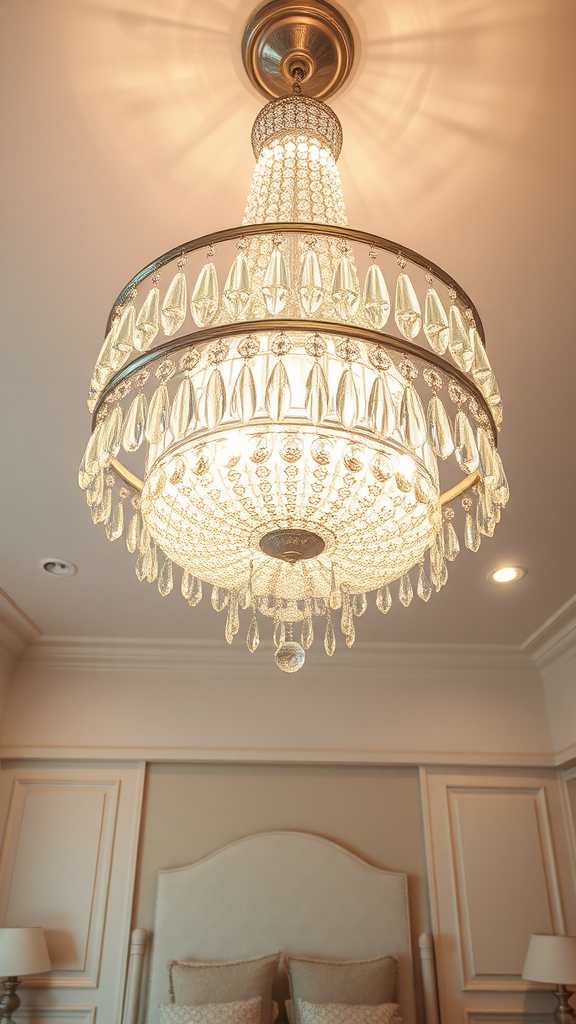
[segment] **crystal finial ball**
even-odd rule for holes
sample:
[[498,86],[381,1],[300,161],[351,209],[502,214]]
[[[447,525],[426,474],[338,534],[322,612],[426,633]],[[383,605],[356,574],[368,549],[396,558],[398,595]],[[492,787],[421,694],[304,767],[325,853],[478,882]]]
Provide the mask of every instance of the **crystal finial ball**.
[[303,648],[299,643],[292,641],[288,641],[281,644],[276,651],[275,658],[277,666],[283,671],[291,673],[298,671],[303,666],[305,659],[305,652]]

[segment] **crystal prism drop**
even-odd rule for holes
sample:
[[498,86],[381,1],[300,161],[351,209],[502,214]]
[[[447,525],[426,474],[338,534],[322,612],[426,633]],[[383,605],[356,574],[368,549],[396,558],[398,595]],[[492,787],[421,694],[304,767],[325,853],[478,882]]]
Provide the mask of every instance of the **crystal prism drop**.
[[138,549],[140,554],[146,554],[150,547],[151,542],[151,538],[147,528],[144,524],[140,532],[140,536],[138,544]]
[[158,578],[158,589],[161,595],[162,596],[166,596],[173,590],[173,572],[172,561],[167,556],[162,565]]
[[158,550],[154,541],[152,541],[148,552],[145,558],[146,579],[150,583],[154,582],[157,578],[158,574]]
[[126,542],[127,548],[130,553],[134,553],[138,547],[141,530],[141,517],[139,512],[135,512],[130,521],[126,537]]
[[158,444],[162,438],[168,426],[169,416],[169,400],[168,391],[165,384],[162,384],[155,392],[151,399],[146,420],[145,431],[145,436],[150,444]]
[[144,351],[148,349],[154,340],[159,330],[159,320],[160,316],[159,307],[159,288],[155,286],[150,289],[137,317],[134,332],[134,347],[140,351]]
[[90,436],[79,468],[78,477],[79,486],[84,490],[88,488],[98,470],[98,460],[97,455],[100,427],[97,427]]
[[100,504],[103,495],[104,485],[104,470],[100,470],[94,477],[88,487],[86,492],[88,505],[91,507]]
[[181,593],[183,597],[188,601],[191,595],[193,581],[194,577],[192,575],[189,571],[185,569],[182,574],[181,587]]
[[282,620],[278,619],[275,624],[273,634],[273,641],[276,648],[285,642],[286,633],[285,629],[285,625]]
[[113,348],[118,352],[125,354],[131,351],[134,347],[134,322],[135,314],[134,307],[131,303],[123,312],[115,329],[113,340]]
[[355,628],[353,620],[350,621],[350,627],[345,636],[345,641],[348,648],[352,647],[355,641]]
[[466,415],[462,410],[458,410],[456,417],[454,431],[454,439],[455,453],[458,463],[464,472],[471,474],[478,468],[479,460],[477,447],[472,428]]
[[505,507],[509,499],[509,488],[508,483],[500,456],[498,452],[494,450],[494,462],[496,474],[493,486],[493,497],[496,504],[501,507]]
[[454,527],[451,521],[447,521],[445,520],[443,524],[443,533],[445,557],[450,561],[454,561],[459,553],[460,547],[457,535]]
[[324,373],[319,363],[315,361],[308,376],[306,384],[306,399],[305,403],[308,416],[312,423],[317,425],[321,423],[325,417],[328,410],[329,398],[329,392],[328,387]]
[[228,610],[225,631],[225,637],[228,643],[232,643],[234,637],[237,633],[239,628],[238,605],[238,597],[237,592],[230,592],[228,606]]
[[212,606],[216,611],[220,612],[228,605],[229,599],[229,591],[225,588],[217,586],[214,586],[212,590],[211,601]]
[[137,577],[139,581],[143,581],[145,577],[144,564],[145,555],[143,553],[139,553],[135,565],[135,572]]
[[448,579],[448,569],[447,565],[445,561],[443,561],[441,566],[440,577],[440,586],[444,586]]
[[249,365],[245,363],[240,370],[234,386],[232,397],[232,412],[240,418],[243,423],[248,423],[254,415],[256,408],[256,390],[253,373]]
[[273,249],[265,274],[262,289],[267,310],[270,316],[277,316],[283,309],[289,296],[290,284],[288,270],[282,254],[278,248]]
[[214,368],[208,381],[206,389],[204,411],[206,424],[209,429],[212,429],[220,423],[224,415],[226,408],[226,392],[223,378],[219,368]]
[[314,597],[312,600],[312,604],[313,610],[315,615],[320,616],[325,616],[327,613],[328,605],[326,599],[322,597]]
[[353,317],[357,310],[360,300],[359,289],[355,269],[349,258],[343,254],[336,266],[332,282],[332,296],[337,314],[341,319],[348,320]]
[[465,545],[470,551],[475,552],[479,549],[481,539],[475,515],[474,516],[469,512],[466,513],[465,528]]
[[404,337],[409,340],[414,339],[419,333],[422,322],[421,312],[417,297],[411,281],[407,274],[401,273],[398,278],[396,287],[395,308],[395,320],[398,328]]
[[374,433],[382,437],[386,437],[393,433],[396,425],[396,408],[386,379],[379,374],[375,379],[371,389],[368,404],[368,418],[370,426]]
[[467,373],[471,369],[474,355],[469,333],[463,321],[461,313],[457,306],[451,305],[449,313],[449,326],[448,345],[450,353],[460,369]]
[[441,399],[435,394],[430,400],[427,410],[428,437],[433,450],[440,458],[445,459],[454,451],[454,442],[449,418]]
[[473,353],[473,359],[471,371],[474,379],[478,386],[484,393],[486,389],[491,390],[494,382],[494,376],[486,351],[479,334],[476,328],[472,327],[469,331],[471,345]]
[[408,607],[412,600],[413,596],[413,590],[409,574],[406,573],[400,577],[398,596],[400,602],[404,607]]
[[432,592],[432,588],[430,580],[424,568],[424,564],[420,564],[419,575],[417,585],[417,593],[419,598],[425,602],[429,600]]
[[162,306],[161,315],[162,326],[166,336],[171,336],[175,334],[183,324],[186,316],[187,294],[186,279],[183,272],[178,272],[174,277],[168,289]]
[[425,335],[432,349],[441,355],[445,352],[448,344],[448,318],[439,296],[434,288],[429,288],[427,292],[425,302],[424,323],[423,327]]
[[415,449],[423,445],[427,435],[426,430],[426,420],[420,397],[412,385],[408,384],[405,388],[402,396],[399,419],[400,427],[403,437],[409,447]]
[[268,379],[265,394],[265,407],[270,418],[275,422],[279,422],[283,420],[290,407],[291,401],[291,394],[289,381],[287,372],[282,361],[280,359],[273,368]]
[[502,423],[503,415],[502,399],[495,379],[493,379],[493,383],[489,390],[489,393],[485,394],[486,400],[488,404],[496,425],[499,429]]
[[306,650],[308,650],[312,644],[314,637],[312,618],[307,617],[303,619],[301,633],[301,646]]
[[372,264],[367,271],[363,292],[363,306],[371,325],[377,330],[381,330],[387,322],[390,311],[390,300],[384,277],[379,266]]
[[245,586],[240,590],[238,600],[239,606],[242,610],[246,610],[251,606],[252,602],[252,596],[251,591],[249,586]]
[[494,482],[496,478],[496,466],[494,456],[494,451],[487,434],[483,427],[479,427],[477,431],[477,444],[479,459],[479,469],[482,479],[486,482]]
[[202,582],[199,578],[194,576],[192,579],[190,587],[190,595],[187,602],[193,607],[197,605],[202,600]]
[[219,301],[219,292],[217,275],[214,263],[208,262],[201,271],[196,282],[190,302],[190,310],[194,321],[198,327],[203,328],[209,326],[217,312]]
[[423,459],[427,469],[433,480],[437,490],[440,490],[440,485],[438,465],[438,460],[432,448],[428,443],[423,446]]
[[251,284],[249,268],[245,256],[239,252],[232,265],[223,290],[223,299],[228,313],[233,320],[241,320],[247,311],[251,295]]
[[355,426],[358,416],[358,396],[355,382],[353,372],[349,365],[342,372],[337,390],[336,399],[336,409],[338,417],[345,428],[349,429]]
[[131,404],[125,421],[122,439],[122,444],[126,452],[134,452],[139,448],[144,438],[144,432],[146,420],[147,408],[146,398],[144,394],[140,393],[133,400]]
[[348,590],[343,587],[341,591],[342,595],[341,629],[342,633],[345,635],[353,628],[353,617],[349,593]]
[[118,539],[122,534],[123,530],[124,516],[123,503],[120,499],[112,507],[109,519],[106,525],[105,530],[107,538],[111,541]]
[[116,457],[120,449],[122,432],[122,410],[120,406],[116,407],[105,422],[102,432],[101,444],[102,452],[106,455]]
[[254,614],[251,620],[247,636],[246,643],[248,648],[251,653],[254,653],[259,644],[259,629],[256,615]]
[[352,602],[352,608],[354,616],[359,617],[363,615],[367,608],[367,598],[365,593],[357,593],[353,595]]
[[193,430],[196,423],[197,415],[195,391],[190,379],[186,376],[181,382],[177,390],[172,406],[170,417],[170,429],[174,440],[180,440]]
[[307,316],[311,316],[318,311],[322,304],[324,295],[320,265],[318,257],[314,250],[310,249],[305,255],[302,261],[299,282],[299,297],[302,310]]
[[376,597],[376,606],[382,614],[386,614],[390,610],[392,600],[388,585],[385,585],[377,590]]
[[326,623],[324,642],[324,648],[327,655],[332,656],[336,647],[336,638],[331,616],[328,615]]

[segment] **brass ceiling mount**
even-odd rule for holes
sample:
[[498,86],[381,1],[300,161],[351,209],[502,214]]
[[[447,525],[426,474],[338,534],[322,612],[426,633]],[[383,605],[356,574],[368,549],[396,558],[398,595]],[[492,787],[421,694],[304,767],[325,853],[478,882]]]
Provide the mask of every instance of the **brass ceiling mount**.
[[349,24],[338,10],[324,0],[273,0],[255,11],[246,24],[242,42],[242,57],[247,74],[254,86],[269,100],[290,94],[296,81],[307,95],[324,101],[340,89],[350,74],[354,59],[354,40]]

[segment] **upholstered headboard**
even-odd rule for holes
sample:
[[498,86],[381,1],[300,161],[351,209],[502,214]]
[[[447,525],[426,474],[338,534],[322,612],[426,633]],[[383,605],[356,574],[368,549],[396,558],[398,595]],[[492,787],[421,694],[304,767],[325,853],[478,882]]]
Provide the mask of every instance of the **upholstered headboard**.
[[270,832],[247,837],[190,866],[159,872],[146,1024],[158,1024],[158,1003],[168,1000],[168,959],[235,960],[277,951],[331,958],[362,959],[391,954],[399,958],[399,999],[403,1024],[416,1024],[416,1018],[406,875],[376,868],[334,843],[313,835],[295,832]]

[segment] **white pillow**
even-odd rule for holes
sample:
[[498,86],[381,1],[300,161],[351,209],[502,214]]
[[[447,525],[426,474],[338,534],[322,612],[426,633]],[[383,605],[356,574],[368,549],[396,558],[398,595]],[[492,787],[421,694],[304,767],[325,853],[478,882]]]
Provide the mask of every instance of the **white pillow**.
[[299,998],[298,1003],[302,1024],[401,1024],[400,1018],[397,1016],[398,1004],[394,1003],[388,1003],[373,1005],[362,1005],[331,1003],[314,1003]]
[[256,997],[252,999],[232,1002],[190,1005],[180,1004],[160,1004],[160,1024],[260,1024],[261,1018],[261,997]]

